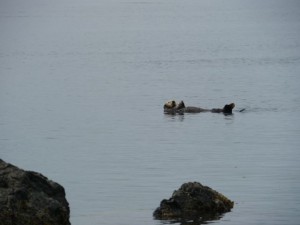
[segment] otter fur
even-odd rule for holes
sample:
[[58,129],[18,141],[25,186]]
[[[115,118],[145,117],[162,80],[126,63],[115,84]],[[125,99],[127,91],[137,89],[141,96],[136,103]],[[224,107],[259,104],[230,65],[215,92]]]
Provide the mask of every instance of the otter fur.
[[203,108],[191,106],[186,107],[183,101],[181,101],[177,104],[175,100],[173,100],[166,102],[164,105],[164,112],[168,114],[173,114],[180,113],[178,114],[189,113],[193,113],[208,112],[217,113],[232,114],[232,110],[235,106],[235,104],[233,103],[227,104],[222,108],[205,109]]

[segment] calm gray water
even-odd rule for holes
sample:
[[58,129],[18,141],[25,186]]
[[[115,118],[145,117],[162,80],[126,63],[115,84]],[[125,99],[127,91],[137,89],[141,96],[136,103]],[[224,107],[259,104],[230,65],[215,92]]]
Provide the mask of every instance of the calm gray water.
[[[234,209],[219,220],[210,222],[221,225],[260,224],[297,225],[300,220],[300,59],[300,0],[150,0],[51,0],[0,0],[0,158],[25,169],[40,172],[64,186],[71,209],[71,221],[73,225],[158,225],[170,222],[153,220],[152,213],[163,198],[168,198],[183,182],[198,181],[219,191],[236,202]],[[226,103],[235,102],[237,109],[247,108],[241,113],[236,111],[232,116],[208,113],[179,116],[163,115],[162,104],[169,99],[184,100],[186,104],[208,108],[221,107]]]

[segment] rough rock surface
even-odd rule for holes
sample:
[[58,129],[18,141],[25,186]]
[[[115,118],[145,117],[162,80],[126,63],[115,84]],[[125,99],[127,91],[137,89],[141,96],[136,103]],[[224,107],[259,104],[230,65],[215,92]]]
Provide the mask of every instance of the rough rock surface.
[[222,213],[229,212],[233,207],[234,203],[223,195],[212,189],[197,182],[190,182],[188,183],[184,183],[179,189],[175,191],[170,199],[166,200],[167,199],[162,200],[159,207],[154,211],[153,216],[157,219],[167,220],[180,219],[185,219],[208,220],[215,219],[219,218]]
[[69,205],[65,197],[65,192],[62,186],[48,179],[41,174],[29,171],[25,171],[5,162],[0,159],[0,220],[1,225],[70,225],[69,218]]

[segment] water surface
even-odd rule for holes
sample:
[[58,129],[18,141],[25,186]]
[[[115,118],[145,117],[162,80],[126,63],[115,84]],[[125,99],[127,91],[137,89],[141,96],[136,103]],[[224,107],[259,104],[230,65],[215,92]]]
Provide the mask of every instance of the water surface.
[[[173,191],[188,181],[198,181],[219,191],[235,202],[235,208],[219,220],[210,222],[217,224],[283,224],[287,225],[298,224],[300,219],[300,151],[300,121],[299,117],[300,103],[299,87],[300,83],[300,2],[295,0],[269,0],[265,1],[219,0],[136,0],[36,1],[0,0],[0,157],[22,168],[40,172],[64,186],[71,209],[71,221],[73,225],[114,225],[163,224],[169,222],[153,220],[152,213],[163,198],[169,198]],[[247,108],[242,114],[236,111],[230,116],[208,113],[172,116],[163,114],[162,104],[169,99],[184,100],[187,105],[215,108],[234,101],[237,109]]]

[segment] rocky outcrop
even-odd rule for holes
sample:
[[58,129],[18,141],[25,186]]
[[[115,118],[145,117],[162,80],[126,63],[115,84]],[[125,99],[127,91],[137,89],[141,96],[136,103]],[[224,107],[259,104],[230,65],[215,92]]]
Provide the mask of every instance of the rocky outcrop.
[[39,173],[29,171],[25,171],[5,162],[0,159],[0,217],[1,225],[70,225],[69,218],[69,205],[65,197],[65,192],[62,186],[46,178],[46,177]]
[[162,200],[159,207],[154,211],[153,216],[157,219],[167,220],[180,219],[207,220],[215,219],[219,218],[222,213],[229,212],[233,207],[234,203],[223,195],[212,189],[197,182],[190,182],[182,185],[179,189],[175,191],[170,199],[166,200],[167,199]]

